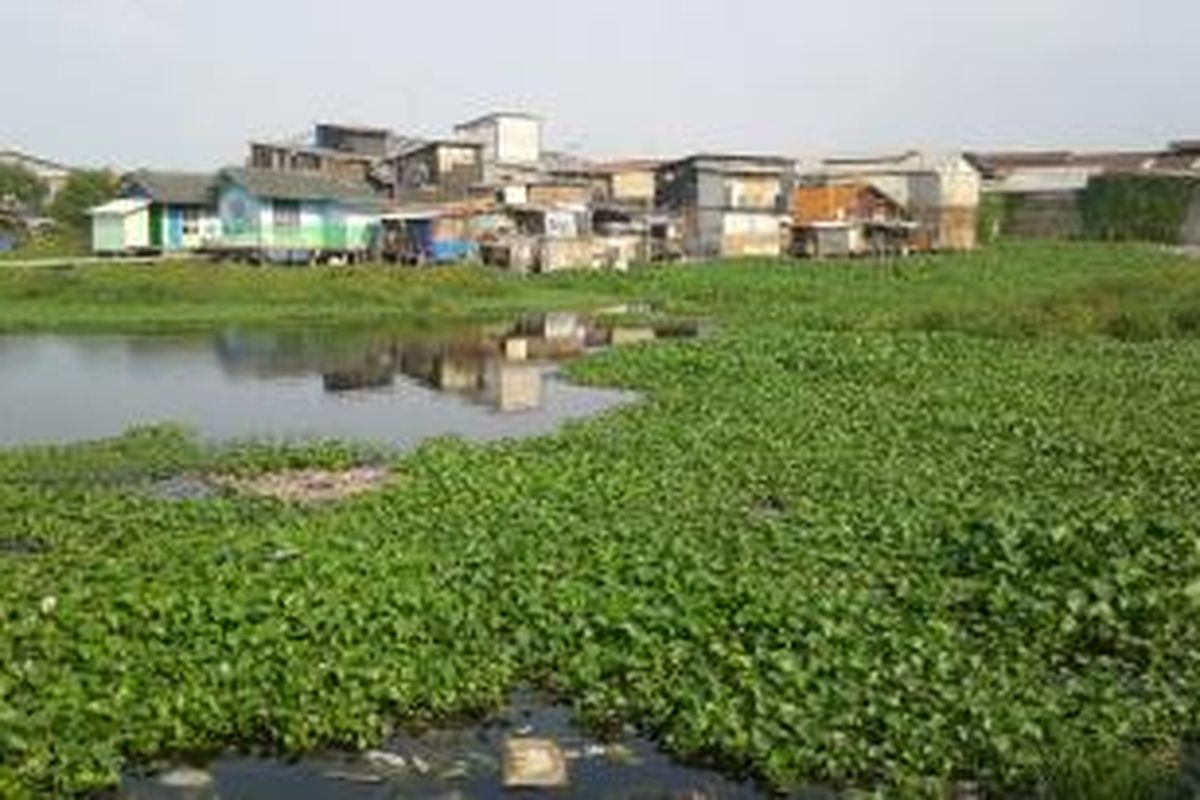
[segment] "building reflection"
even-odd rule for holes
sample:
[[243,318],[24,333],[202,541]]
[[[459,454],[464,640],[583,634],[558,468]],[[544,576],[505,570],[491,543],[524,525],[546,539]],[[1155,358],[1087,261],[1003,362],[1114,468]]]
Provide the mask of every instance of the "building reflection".
[[319,373],[323,390],[332,394],[393,389],[402,378],[442,392],[451,393],[502,412],[518,412],[542,407],[546,376],[561,362],[595,348],[636,344],[661,338],[696,335],[695,326],[616,326],[599,324],[573,313],[549,313],[523,317],[512,323],[436,333],[391,332],[385,330],[248,330],[232,328],[217,335],[216,351],[223,369],[230,375],[260,378],[307,378]]

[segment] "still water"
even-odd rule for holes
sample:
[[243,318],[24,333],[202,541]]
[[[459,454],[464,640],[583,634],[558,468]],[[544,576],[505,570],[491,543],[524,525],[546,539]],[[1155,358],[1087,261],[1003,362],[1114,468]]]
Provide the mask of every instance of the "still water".
[[[614,800],[745,800],[766,797],[757,787],[702,768],[684,766],[670,759],[647,740],[629,732],[612,741],[599,741],[572,725],[570,710],[531,693],[519,693],[501,713],[478,725],[442,728],[393,738],[379,750],[361,754],[325,754],[292,761],[232,754],[185,768],[177,764],[126,776],[118,796],[122,800],[220,800],[256,798],[260,800],[481,800],[562,797]],[[556,789],[505,789],[503,757],[505,739],[513,737],[540,737],[555,744],[566,762],[566,783]],[[812,791],[802,797],[829,798],[831,793]]]
[[575,314],[539,314],[496,325],[475,325],[436,333],[376,329],[282,329],[231,327],[215,333],[176,335],[0,335],[0,446],[68,442],[114,436],[137,424],[181,423],[210,440],[335,438],[409,447],[434,436],[455,435],[482,441],[547,433],[564,421],[585,417],[634,399],[630,393],[572,385],[556,373],[559,363],[595,348],[634,343],[693,332],[686,327],[603,327]]

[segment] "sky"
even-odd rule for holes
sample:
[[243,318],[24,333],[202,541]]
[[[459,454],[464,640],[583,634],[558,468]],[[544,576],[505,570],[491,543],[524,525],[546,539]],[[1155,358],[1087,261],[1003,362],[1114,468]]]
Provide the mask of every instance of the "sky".
[[672,156],[698,151],[760,152],[800,157],[894,151],[903,149],[1154,148],[1173,138],[1200,138],[1200,0],[535,0],[453,0],[446,2],[347,0],[0,0],[0,149],[14,147],[75,165],[207,169],[244,161],[249,138],[292,138],[325,119],[383,126],[411,135],[448,135],[453,124],[494,109],[530,111],[544,117],[546,147],[591,157]]

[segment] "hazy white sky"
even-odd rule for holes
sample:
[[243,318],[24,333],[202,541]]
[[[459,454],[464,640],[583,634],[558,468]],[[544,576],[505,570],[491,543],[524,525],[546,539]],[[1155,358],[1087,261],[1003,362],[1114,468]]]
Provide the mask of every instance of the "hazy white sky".
[[401,2],[391,0],[0,0],[0,147],[15,146],[76,164],[209,168],[243,160],[247,138],[294,136],[319,118],[383,125],[414,134],[445,134],[454,123],[496,107],[529,110],[545,116],[547,146],[592,155],[668,155],[703,149],[809,155],[910,147],[1153,147],[1171,138],[1200,136],[1200,0],[476,0]]

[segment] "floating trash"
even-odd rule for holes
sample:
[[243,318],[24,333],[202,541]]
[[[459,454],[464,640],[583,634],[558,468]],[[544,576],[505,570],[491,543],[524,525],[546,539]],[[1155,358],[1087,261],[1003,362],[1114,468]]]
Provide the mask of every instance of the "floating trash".
[[364,753],[319,753],[292,760],[236,755],[221,756],[205,766],[212,781],[200,796],[192,789],[165,787],[162,776],[128,774],[117,797],[128,800],[191,800],[195,798],[245,798],[255,800],[293,800],[298,797],[331,800],[452,800],[513,800],[520,797],[568,796],[585,800],[707,798],[742,800],[767,797],[755,785],[674,761],[646,739],[628,733],[614,742],[596,739],[574,725],[570,709],[534,694],[518,693],[501,713],[478,724],[435,728],[416,734],[397,736]]

